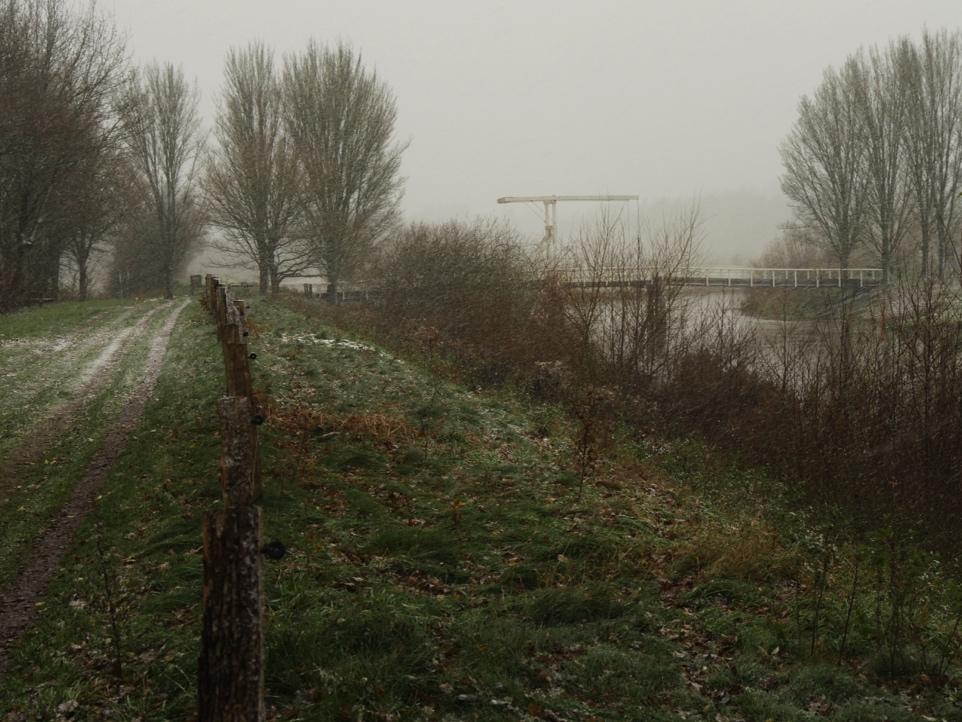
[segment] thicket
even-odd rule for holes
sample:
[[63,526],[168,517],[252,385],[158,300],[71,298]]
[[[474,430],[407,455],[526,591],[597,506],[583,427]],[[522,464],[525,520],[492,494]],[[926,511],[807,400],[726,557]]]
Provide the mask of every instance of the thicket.
[[573,343],[562,315],[561,291],[552,282],[542,282],[534,271],[515,231],[505,224],[480,219],[470,223],[456,222],[434,225],[421,223],[409,225],[380,249],[373,268],[381,294],[373,321],[382,330],[413,341],[432,351],[441,351],[472,373],[481,382],[502,382],[516,375],[520,369],[534,368],[540,361],[560,359],[565,347]]
[[[509,229],[488,223],[410,226],[382,253],[377,269],[385,292],[364,318],[379,331],[456,362],[474,381],[515,383],[542,397],[567,404],[580,429],[574,444],[573,468],[589,484],[599,450],[610,437],[614,424],[625,423],[639,437],[695,436],[740,466],[765,469],[773,480],[785,481],[792,508],[805,515],[814,530],[796,545],[805,562],[790,581],[807,596],[813,652],[829,615],[821,609],[829,583],[846,601],[833,623],[844,651],[853,623],[871,630],[883,668],[892,673],[921,666],[942,675],[960,648],[959,621],[962,603],[949,580],[959,578],[957,520],[962,512],[962,324],[959,320],[960,299],[932,281],[896,285],[867,312],[837,298],[835,319],[801,326],[785,321],[777,332],[760,335],[730,307],[693,304],[674,281],[683,275],[697,241],[697,217],[693,215],[668,221],[633,239],[605,219],[585,230],[563,258],[540,262],[522,250]],[[580,284],[571,283],[560,269],[574,262],[582,269]],[[611,281],[611,268],[624,268],[625,278]]]
[[844,305],[835,320],[802,326],[785,321],[779,332],[768,338],[744,330],[728,334],[728,344],[707,344],[678,358],[670,377],[659,390],[658,409],[676,431],[692,432],[729,452],[740,463],[763,468],[794,487],[794,498],[810,510],[823,531],[815,550],[825,568],[812,581],[823,585],[843,546],[855,551],[849,606],[870,619],[888,671],[900,671],[921,663],[941,674],[960,648],[959,621],[962,608],[958,594],[960,547],[957,531],[962,467],[962,328],[959,318],[959,297],[938,284],[925,280],[893,286],[869,313],[850,314]]

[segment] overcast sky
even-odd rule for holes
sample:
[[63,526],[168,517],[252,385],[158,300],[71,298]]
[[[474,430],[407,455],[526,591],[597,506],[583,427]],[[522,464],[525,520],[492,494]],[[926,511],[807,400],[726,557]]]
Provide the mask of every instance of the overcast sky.
[[[100,0],[127,32],[135,61],[174,61],[199,82],[205,115],[210,119],[221,83],[222,63],[227,49],[260,38],[281,54],[302,49],[310,36],[323,42],[350,41],[393,89],[399,105],[398,139],[411,141],[403,162],[406,218],[431,220],[497,214],[511,217],[530,233],[539,234],[534,208],[496,206],[495,199],[503,195],[637,193],[645,204],[665,198],[703,196],[706,210],[707,250],[717,256],[759,250],[786,211],[780,196],[778,145],[793,123],[799,97],[813,89],[826,66],[836,64],[860,46],[883,43],[898,35],[962,25],[962,0],[766,0],[604,1],[368,0]],[[562,233],[571,232],[578,212],[560,206]],[[738,203],[726,204],[728,192],[739,192]]]

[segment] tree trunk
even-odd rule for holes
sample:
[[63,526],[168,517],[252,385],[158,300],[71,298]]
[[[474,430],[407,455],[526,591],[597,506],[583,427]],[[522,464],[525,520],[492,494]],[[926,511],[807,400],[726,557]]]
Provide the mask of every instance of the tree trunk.
[[328,303],[338,304],[338,292],[339,280],[336,274],[328,277],[327,297]]
[[948,240],[945,233],[943,233],[940,226],[937,233],[937,276],[940,281],[944,279],[945,265],[947,252]]
[[271,292],[272,295],[276,295],[279,291],[280,281],[276,259],[272,258],[269,262],[269,272]]
[[848,280],[849,276],[848,270],[850,265],[850,259],[851,251],[839,252],[838,258],[840,273],[842,276],[843,283]]
[[43,298],[51,298],[59,300],[60,296],[60,281],[61,257],[59,253],[56,254],[48,253],[43,260],[43,267],[37,275],[37,280],[32,290],[35,296]]
[[87,300],[88,292],[88,281],[87,258],[77,258],[78,272],[78,294],[81,301]]
[[24,291],[23,287],[24,271],[24,267],[26,262],[27,248],[23,243],[17,241],[14,257],[11,267],[11,272],[9,278],[9,284],[6,290],[7,294],[7,304],[8,308],[18,308],[24,301]]
[[930,246],[929,229],[927,225],[923,220],[921,224],[921,232],[920,245],[922,256],[922,275],[926,277],[930,276],[929,261],[929,254]]
[[269,271],[267,262],[263,260],[258,263],[259,281],[259,294],[264,295],[268,292],[269,276]]

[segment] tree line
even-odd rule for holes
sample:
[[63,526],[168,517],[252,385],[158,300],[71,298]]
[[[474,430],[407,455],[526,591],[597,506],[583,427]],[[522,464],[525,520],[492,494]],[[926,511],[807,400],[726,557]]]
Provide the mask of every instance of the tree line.
[[962,32],[925,31],[918,42],[904,36],[883,47],[861,49],[847,58],[839,68],[829,67],[814,92],[801,98],[796,123],[780,149],[784,168],[782,187],[797,215],[790,234],[795,243],[820,249],[843,269],[857,259],[880,266],[886,273],[909,272],[941,278],[952,272],[962,273],[960,199],[962,188]]
[[390,89],[348,44],[327,47],[315,42],[278,62],[270,48],[258,43],[229,51],[212,134],[204,130],[199,111],[199,92],[179,67],[165,62],[133,67],[122,35],[93,5],[77,10],[65,0],[0,0],[0,177],[0,310],[9,310],[40,299],[56,298],[68,278],[82,299],[90,292],[92,268],[106,267],[109,291],[117,296],[161,292],[170,298],[177,278],[205,237],[240,263],[258,269],[261,292],[276,291],[285,278],[306,273],[325,275],[333,289],[363,266],[370,250],[397,222],[402,183],[399,173],[404,144],[394,142],[396,102]]

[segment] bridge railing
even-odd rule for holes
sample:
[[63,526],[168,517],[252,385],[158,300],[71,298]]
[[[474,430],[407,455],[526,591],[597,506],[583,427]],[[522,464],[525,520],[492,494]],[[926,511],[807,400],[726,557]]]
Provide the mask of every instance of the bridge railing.
[[647,267],[561,268],[555,271],[563,281],[580,285],[604,284],[609,285],[625,285],[649,282],[657,276],[670,283],[711,287],[725,286],[734,287],[772,287],[813,288],[853,286],[864,287],[881,285],[884,276],[881,268],[778,268],[694,266],[680,269],[668,275],[663,268]]

